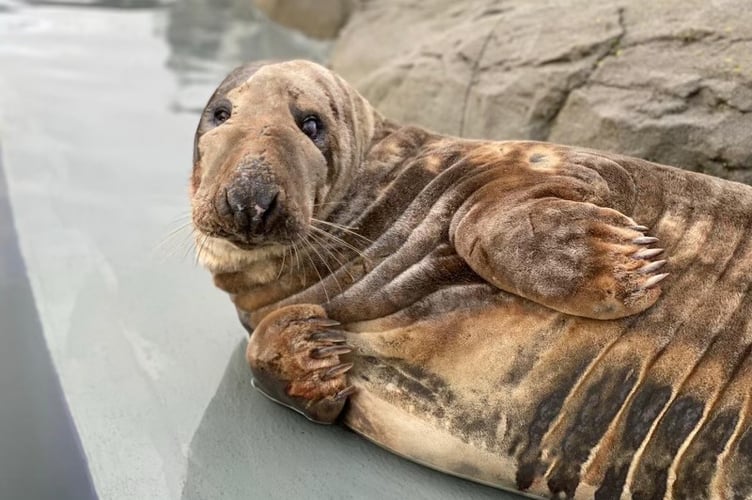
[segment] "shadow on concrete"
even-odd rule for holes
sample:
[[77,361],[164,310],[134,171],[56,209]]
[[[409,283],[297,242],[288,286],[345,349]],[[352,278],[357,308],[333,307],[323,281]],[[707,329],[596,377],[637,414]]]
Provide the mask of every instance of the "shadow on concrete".
[[0,151],[0,432],[0,499],[67,499],[84,500],[96,497],[80,442],[73,423],[47,349],[23,259],[18,246],[2,163],[2,151]]

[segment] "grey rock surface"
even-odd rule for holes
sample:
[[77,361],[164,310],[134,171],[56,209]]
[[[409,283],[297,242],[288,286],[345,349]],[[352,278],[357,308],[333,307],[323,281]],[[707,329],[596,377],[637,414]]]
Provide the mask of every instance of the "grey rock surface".
[[318,0],[314,2],[309,0],[253,0],[253,4],[267,15],[274,21],[290,28],[296,29],[312,37],[323,39],[329,39],[334,38],[350,16],[352,0]]
[[752,183],[752,12],[748,0],[671,0],[658,2],[647,0],[608,0],[598,3],[582,0],[523,2],[476,0],[470,2],[393,0],[358,3],[333,49],[332,66],[359,89],[379,109],[394,120],[418,124],[445,133],[476,138],[545,140],[608,150]]

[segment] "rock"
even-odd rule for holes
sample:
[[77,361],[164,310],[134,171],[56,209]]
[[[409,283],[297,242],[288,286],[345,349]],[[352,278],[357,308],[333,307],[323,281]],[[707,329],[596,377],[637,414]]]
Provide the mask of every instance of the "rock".
[[397,0],[359,1],[333,49],[332,67],[355,85],[380,110],[393,119],[422,125],[444,133],[477,138],[546,140],[608,150],[752,183],[752,13],[747,0],[606,0],[596,3],[585,0],[518,2],[475,0],[470,2]]
[[256,7],[267,15],[271,19],[285,26],[302,32],[309,36],[322,39],[328,39],[335,38],[349,17],[351,6],[351,0],[252,0]]

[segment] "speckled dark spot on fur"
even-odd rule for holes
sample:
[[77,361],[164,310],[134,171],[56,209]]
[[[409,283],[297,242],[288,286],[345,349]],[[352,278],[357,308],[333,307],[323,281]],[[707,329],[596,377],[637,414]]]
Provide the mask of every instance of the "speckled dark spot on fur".
[[675,498],[709,497],[708,489],[716,469],[718,456],[722,453],[736,426],[739,418],[738,409],[724,411],[717,415],[709,417],[707,423],[698,431],[684,455],[677,471],[677,479],[674,486],[674,494]]
[[506,385],[510,385],[514,386],[520,383],[533,367],[539,356],[539,352],[519,347],[512,356],[512,364],[510,368],[501,378],[500,383]]
[[522,491],[528,490],[532,484],[537,473],[537,462],[526,462],[519,465],[516,472],[515,481],[517,488]]
[[399,389],[399,396],[391,396],[401,398],[418,411],[429,415],[451,428],[453,434],[469,443],[482,444],[489,450],[496,450],[499,440],[496,434],[501,416],[500,410],[494,408],[490,405],[467,405],[450,390],[448,384],[441,378],[422,367],[393,358],[383,358],[363,357],[364,361],[379,366],[371,372],[378,375],[378,384],[383,387],[390,384]]
[[646,382],[638,391],[630,407],[626,422],[623,437],[625,445],[631,450],[637,450],[655,420],[670,398],[672,391],[672,387],[664,385],[660,386],[651,382]]
[[679,448],[700,419],[704,408],[704,403],[700,402],[689,396],[680,396],[674,400],[659,423],[644,451],[637,466],[636,475],[641,480],[630,486],[634,499],[642,499],[663,498],[667,485],[668,470]]
[[498,435],[499,424],[501,421],[502,416],[500,410],[494,410],[487,418],[484,428],[486,429],[485,438],[486,449],[493,450],[497,449],[502,437]]
[[529,159],[530,163],[538,163],[545,160],[546,156],[540,153],[536,153],[532,155],[531,155]]
[[737,459],[729,466],[729,482],[736,499],[747,499],[752,498],[752,427],[747,427],[741,436],[738,444]]
[[541,439],[560,412],[564,401],[574,385],[590,362],[590,358],[582,358],[576,365],[568,367],[561,371],[566,374],[562,376],[557,388],[542,398],[536,407],[534,415],[526,428],[526,435],[519,435],[512,438],[508,452],[517,457],[519,465],[516,474],[516,482],[519,489],[528,489],[536,476],[545,470],[545,466],[540,461],[540,447]]
[[402,378],[398,386],[405,391],[408,392],[411,397],[415,397],[421,399],[430,404],[436,402],[437,398],[437,394],[433,390],[417,380],[413,380],[409,378]]
[[489,413],[485,413],[486,408],[490,409],[488,405],[482,405],[478,408],[453,412],[450,427],[467,442],[478,443],[483,443],[487,450],[496,450],[499,440],[496,434],[501,416],[500,410],[494,410]]
[[446,408],[450,407],[456,396],[448,389],[448,385],[439,377],[420,368],[395,358],[377,358],[368,356],[360,359],[377,366],[371,373],[378,378],[378,384],[384,387],[390,384],[399,389],[400,398],[404,399],[419,408],[422,412],[433,415],[438,418],[438,414],[443,417]]
[[637,379],[634,370],[628,368],[621,370],[610,370],[588,387],[581,406],[575,420],[567,430],[559,453],[561,459],[550,474],[548,486],[552,494],[564,493],[568,499],[573,497],[580,480],[580,467],[587,459],[593,447],[598,443],[622,405]]
[[620,464],[618,467],[614,466],[609,467],[605,475],[601,485],[596,492],[594,496],[595,500],[612,500],[620,497],[624,487],[626,474],[626,469],[629,465]]
[[421,366],[416,364],[400,363],[400,369],[408,375],[413,378],[421,380],[425,380],[432,379],[435,385],[440,385],[441,383],[439,378],[429,373],[426,369]]
[[672,391],[671,386],[659,385],[652,382],[646,382],[637,392],[630,406],[621,438],[615,447],[614,456],[618,457],[616,462],[607,471],[603,482],[594,495],[597,500],[608,500],[619,497],[624,488],[627,474],[634,454],[641,444],[653,423],[670,398]]

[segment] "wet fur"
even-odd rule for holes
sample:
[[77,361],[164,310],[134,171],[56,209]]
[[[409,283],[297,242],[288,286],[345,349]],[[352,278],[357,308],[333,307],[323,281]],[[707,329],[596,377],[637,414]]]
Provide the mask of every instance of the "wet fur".
[[[258,133],[265,125],[282,122],[281,109],[259,101],[259,85],[280,99],[305,99],[327,118],[338,143],[320,157],[301,140],[295,153],[321,167],[311,192],[297,191],[298,236],[306,234],[305,217],[315,217],[350,229],[325,228],[344,242],[326,250],[319,235],[319,254],[301,244],[297,261],[284,240],[258,249],[241,249],[221,239],[205,235],[201,261],[213,272],[216,285],[228,291],[249,331],[283,306],[315,305],[340,322],[354,351],[346,358],[355,363],[347,378],[357,389],[343,415],[345,423],[368,438],[404,456],[457,475],[542,496],[667,498],[752,497],[752,325],[752,238],[752,187],[613,154],[541,143],[472,141],[452,138],[387,121],[339,77],[311,63],[248,66],[235,71],[213,97],[231,95],[239,109],[253,101],[253,113],[240,111],[243,127],[198,128],[192,188],[194,219],[199,227],[211,226],[210,201],[234,165],[227,156],[266,153],[276,176],[288,183],[289,166],[276,155],[277,136]],[[643,232],[631,225],[650,227],[646,235],[658,237],[670,276],[658,285],[640,289],[646,277],[638,272],[652,260],[630,258],[645,245],[630,243]]]

